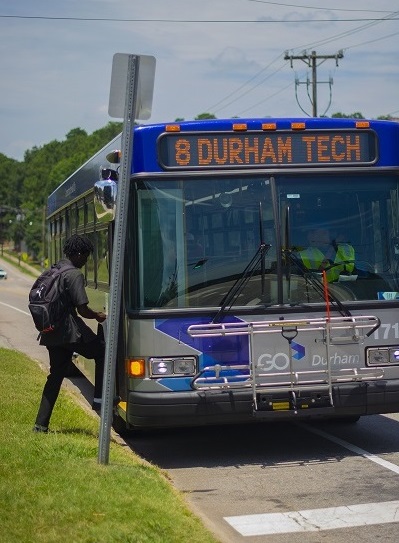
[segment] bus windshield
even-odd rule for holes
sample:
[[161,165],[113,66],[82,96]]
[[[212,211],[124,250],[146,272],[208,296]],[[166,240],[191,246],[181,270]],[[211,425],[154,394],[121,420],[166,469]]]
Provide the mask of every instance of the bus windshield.
[[392,174],[344,173],[330,174],[296,174],[283,172],[277,175],[206,175],[141,179],[135,182],[131,195],[135,219],[130,223],[128,259],[138,255],[139,269],[129,266],[129,284],[138,281],[138,290],[130,295],[131,307],[136,309],[175,308],[212,308],[221,306],[225,297],[243,274],[261,246],[266,244],[268,249],[234,299],[235,307],[246,306],[322,303],[323,297],[310,279],[324,278],[332,295],[342,302],[349,302],[393,299],[399,296],[397,275],[399,262],[398,201],[398,177]]

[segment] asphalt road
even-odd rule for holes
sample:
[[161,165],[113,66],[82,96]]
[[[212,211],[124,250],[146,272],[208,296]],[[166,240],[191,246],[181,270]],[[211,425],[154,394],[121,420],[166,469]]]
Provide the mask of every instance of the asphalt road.
[[[160,431],[133,435],[127,441],[129,446],[144,458],[162,468],[178,489],[183,492],[189,504],[223,543],[397,543],[399,539],[399,414],[365,417],[356,424],[328,423],[319,424],[289,423],[261,424]],[[22,351],[43,364],[47,361],[46,350],[37,345],[35,332],[27,307],[27,292],[33,280],[0,260],[0,266],[9,271],[9,279],[0,282],[0,345]],[[83,392],[82,403],[87,403]]]

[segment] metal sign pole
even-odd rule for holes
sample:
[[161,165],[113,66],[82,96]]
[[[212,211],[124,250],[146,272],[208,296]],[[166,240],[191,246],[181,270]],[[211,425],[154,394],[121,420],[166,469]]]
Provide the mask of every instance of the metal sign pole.
[[130,174],[133,150],[133,130],[136,108],[138,77],[140,57],[135,55],[129,55],[128,64],[128,74],[126,86],[126,90],[122,144],[121,166],[118,184],[117,203],[111,273],[111,280],[106,335],[105,363],[100,426],[98,460],[99,464],[109,464],[110,437],[113,409],[119,326],[125,246]]

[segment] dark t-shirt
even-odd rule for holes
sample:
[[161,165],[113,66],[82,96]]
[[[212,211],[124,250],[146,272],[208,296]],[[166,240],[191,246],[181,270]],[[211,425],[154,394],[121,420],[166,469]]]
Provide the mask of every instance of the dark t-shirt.
[[[69,307],[69,311],[61,327],[49,333],[41,334],[40,341],[40,345],[51,346],[83,342],[89,342],[97,337],[94,333],[77,314],[76,307],[89,303],[85,287],[85,280],[83,275],[79,268],[73,268],[63,272],[59,286],[61,295],[64,295]],[[71,261],[67,259],[61,259],[58,264],[67,264],[72,265]]]

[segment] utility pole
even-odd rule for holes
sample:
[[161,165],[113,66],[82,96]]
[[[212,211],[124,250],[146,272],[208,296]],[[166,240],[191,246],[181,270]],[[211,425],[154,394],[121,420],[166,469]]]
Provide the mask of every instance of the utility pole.
[[[287,50],[284,57],[284,60],[290,60],[291,68],[293,68],[293,60],[300,60],[307,64],[311,68],[312,74],[312,97],[309,96],[312,106],[312,116],[317,118],[317,85],[321,83],[330,83],[330,104],[331,102],[331,92],[332,78],[327,82],[322,81],[318,82],[317,79],[317,69],[324,61],[331,59],[335,59],[337,68],[338,66],[338,60],[343,58],[343,51],[341,50],[333,55],[317,55],[316,51],[312,51],[309,55],[305,50],[302,55],[290,55]],[[300,84],[306,84],[309,88],[309,80],[304,83],[295,80],[296,87]],[[297,104],[301,107],[299,103]]]

